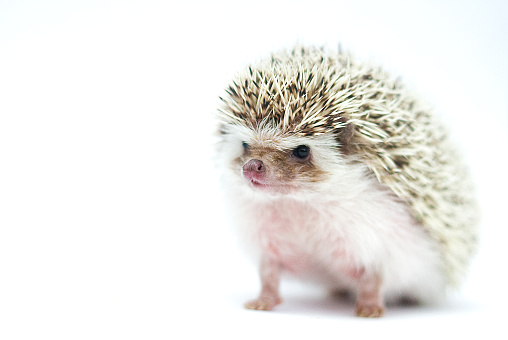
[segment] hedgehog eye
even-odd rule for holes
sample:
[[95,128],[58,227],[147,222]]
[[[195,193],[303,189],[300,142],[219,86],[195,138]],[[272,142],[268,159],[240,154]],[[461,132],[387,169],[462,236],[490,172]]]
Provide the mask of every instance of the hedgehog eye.
[[304,159],[308,157],[310,152],[310,148],[308,146],[304,145],[301,145],[294,149],[293,154],[296,157],[300,159]]
[[243,141],[242,143],[242,147],[243,145],[244,150],[248,150],[249,149],[249,145],[247,143]]

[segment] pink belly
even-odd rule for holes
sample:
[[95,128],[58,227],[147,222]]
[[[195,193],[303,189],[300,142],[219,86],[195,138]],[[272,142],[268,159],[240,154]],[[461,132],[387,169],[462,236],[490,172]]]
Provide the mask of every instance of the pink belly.
[[345,250],[339,247],[344,243],[338,240],[336,246],[331,244],[323,244],[319,247],[319,251],[313,253],[304,247],[299,247],[297,245],[284,242],[280,240],[267,240],[265,250],[267,254],[278,262],[282,270],[290,273],[296,276],[318,275],[324,279],[328,280],[338,277],[345,277],[356,280],[360,279],[366,270],[362,267],[358,267],[348,260],[347,254]]

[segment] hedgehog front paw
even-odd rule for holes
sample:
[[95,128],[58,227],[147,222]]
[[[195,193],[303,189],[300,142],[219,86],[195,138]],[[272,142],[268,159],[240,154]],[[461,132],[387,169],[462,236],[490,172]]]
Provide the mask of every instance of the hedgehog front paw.
[[277,305],[281,303],[283,301],[278,297],[259,297],[258,299],[247,302],[244,306],[245,308],[253,310],[263,310],[267,311],[271,310]]
[[357,304],[356,309],[356,315],[360,317],[365,317],[374,318],[383,316],[384,312],[384,307],[379,305],[369,305]]

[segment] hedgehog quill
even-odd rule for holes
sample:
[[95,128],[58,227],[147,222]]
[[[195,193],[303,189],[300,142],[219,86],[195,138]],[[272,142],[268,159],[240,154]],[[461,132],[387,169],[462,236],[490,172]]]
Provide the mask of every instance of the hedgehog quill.
[[423,303],[442,301],[447,287],[457,287],[465,275],[470,260],[477,246],[477,208],[468,172],[439,120],[395,79],[379,68],[357,62],[348,54],[313,48],[297,47],[250,66],[232,82],[223,98],[219,112],[220,132],[219,153],[228,200],[237,226],[245,236],[246,246],[260,265],[261,292],[257,298],[244,304],[249,309],[270,310],[282,302],[279,290],[280,275],[284,273],[321,284],[332,292],[350,292],[356,297],[356,315],[364,317],[381,317],[386,303],[407,300]]

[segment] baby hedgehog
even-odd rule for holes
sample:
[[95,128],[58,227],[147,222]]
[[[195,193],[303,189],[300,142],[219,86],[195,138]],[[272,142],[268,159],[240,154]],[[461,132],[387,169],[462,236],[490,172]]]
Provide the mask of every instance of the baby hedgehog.
[[444,295],[447,286],[457,286],[477,245],[476,222],[476,206],[467,172],[438,120],[396,81],[380,69],[355,62],[349,55],[313,48],[298,47],[278,54],[249,68],[234,80],[221,101],[219,151],[227,193],[236,223],[247,237],[249,248],[260,263],[261,291],[258,298],[245,304],[248,309],[269,310],[282,302],[279,293],[280,274],[286,273],[322,284],[333,292],[352,292],[356,297],[356,316],[377,317],[383,315],[385,302],[410,301],[425,303],[439,301]]

